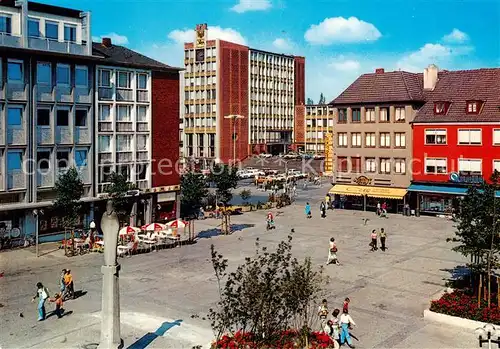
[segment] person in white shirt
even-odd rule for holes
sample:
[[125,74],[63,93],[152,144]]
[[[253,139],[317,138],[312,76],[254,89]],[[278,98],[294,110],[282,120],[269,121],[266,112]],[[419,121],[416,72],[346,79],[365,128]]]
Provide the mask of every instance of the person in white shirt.
[[349,333],[349,327],[351,326],[355,326],[356,324],[355,323],[349,314],[347,309],[343,309],[343,313],[340,317],[340,325],[341,329],[340,338],[340,343],[342,344],[346,342],[350,348],[354,348],[356,347],[352,345],[352,341],[351,337]]
[[325,299],[323,299],[321,304],[318,309],[318,315],[320,319],[321,324],[321,328],[323,331],[327,322],[328,311],[328,307],[327,300]]
[[333,262],[335,264],[339,264],[337,258],[337,248],[335,243],[335,239],[332,237],[330,240],[329,244],[329,248],[328,257],[326,264],[328,265]]
[[38,321],[42,321],[45,320],[46,314],[45,306],[45,302],[49,297],[49,292],[47,288],[43,286],[44,285],[40,282],[36,283],[37,291],[36,295],[32,298],[32,302],[34,302],[37,297],[39,299],[37,308],[38,310]]
[[332,318],[328,321],[326,326],[325,328],[325,332],[329,335],[333,342],[333,348],[335,349],[339,349],[340,347],[339,321],[338,316],[340,312],[340,310],[339,309],[335,309],[332,313]]

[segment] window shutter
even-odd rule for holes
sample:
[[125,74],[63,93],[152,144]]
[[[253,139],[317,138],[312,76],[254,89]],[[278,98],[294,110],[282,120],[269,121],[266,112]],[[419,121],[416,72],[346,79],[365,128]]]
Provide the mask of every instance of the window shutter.
[[458,130],[458,140],[460,144],[466,143],[470,143],[469,130]]
[[497,145],[500,145],[500,130],[494,130],[493,133],[493,143]]
[[481,130],[471,130],[470,133],[470,142],[476,144],[480,144],[481,142]]
[[481,173],[481,160],[470,160],[470,170],[473,172],[477,172]]

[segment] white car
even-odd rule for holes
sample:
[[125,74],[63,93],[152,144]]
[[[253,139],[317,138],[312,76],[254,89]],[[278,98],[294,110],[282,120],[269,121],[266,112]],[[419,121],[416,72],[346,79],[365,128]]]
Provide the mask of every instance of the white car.
[[264,153],[259,154],[259,157],[262,158],[271,158],[272,156],[272,154]]

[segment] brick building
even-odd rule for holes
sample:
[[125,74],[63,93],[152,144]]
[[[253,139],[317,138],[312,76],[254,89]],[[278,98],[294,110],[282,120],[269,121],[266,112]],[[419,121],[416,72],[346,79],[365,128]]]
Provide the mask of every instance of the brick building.
[[185,44],[185,71],[181,85],[181,118],[183,119],[181,131],[183,147],[182,157],[207,161],[219,160],[226,163],[233,159],[242,160],[254,153],[269,152],[275,153],[286,152],[294,143],[294,134],[297,123],[295,111],[295,106],[304,102],[305,96],[304,80],[305,58],[285,55],[253,49],[246,46],[221,40],[208,40],[208,26],[205,24],[197,26],[195,42]]

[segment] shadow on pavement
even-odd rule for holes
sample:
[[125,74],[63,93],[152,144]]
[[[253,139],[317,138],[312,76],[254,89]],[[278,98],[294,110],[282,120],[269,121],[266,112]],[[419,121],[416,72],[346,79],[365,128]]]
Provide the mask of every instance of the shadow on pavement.
[[162,336],[169,330],[175,326],[180,326],[183,321],[179,319],[172,322],[165,322],[153,333],[149,332],[128,347],[127,349],[143,349],[150,345],[155,339]]

